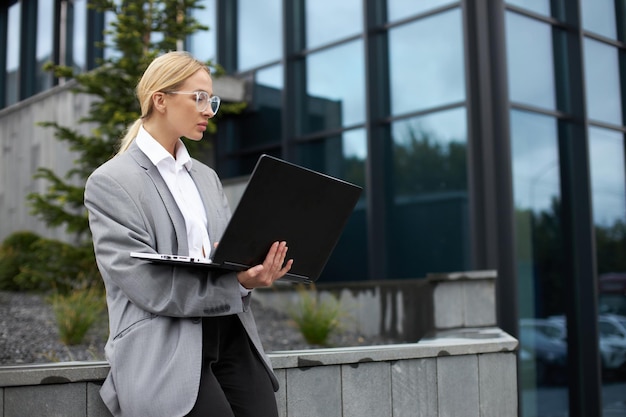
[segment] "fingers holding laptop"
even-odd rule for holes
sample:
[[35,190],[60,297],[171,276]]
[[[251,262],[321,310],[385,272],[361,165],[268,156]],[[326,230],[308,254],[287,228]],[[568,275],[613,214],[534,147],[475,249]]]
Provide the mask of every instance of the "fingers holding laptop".
[[282,277],[290,270],[293,263],[293,259],[288,260],[285,264],[286,255],[288,248],[285,241],[281,242],[274,242],[271,247],[263,263],[255,266],[245,271],[242,271],[237,274],[238,279],[242,286],[248,289],[252,289],[258,287],[271,286],[273,282]]

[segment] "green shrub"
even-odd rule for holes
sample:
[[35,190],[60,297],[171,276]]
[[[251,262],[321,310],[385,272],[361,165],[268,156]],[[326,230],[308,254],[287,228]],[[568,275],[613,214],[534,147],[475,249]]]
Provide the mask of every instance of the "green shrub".
[[34,255],[32,247],[40,238],[37,234],[29,231],[20,231],[9,235],[2,243],[0,247],[0,290],[17,291],[21,289],[19,284],[15,278],[20,274],[22,267],[29,264]]
[[61,341],[67,345],[73,345],[80,344],[83,340],[87,332],[96,321],[101,318],[106,305],[104,295],[100,288],[91,287],[87,288],[78,288],[73,290],[66,294],[56,293],[49,297],[49,301],[52,305],[56,320]]
[[44,292],[52,290],[62,293],[67,293],[77,288],[101,285],[101,281],[96,264],[91,243],[80,246],[75,246],[56,240],[42,238],[31,245],[32,254],[28,257],[28,262],[21,267],[20,272],[14,279],[22,291],[40,291]]
[[97,268],[91,242],[78,246],[55,240],[43,238],[32,232],[25,231],[14,233],[5,239],[0,248],[0,290],[19,291],[34,291],[45,292],[53,290],[63,293],[68,292],[75,288],[102,284]]
[[312,344],[325,346],[329,345],[329,338],[332,333],[340,328],[340,319],[344,314],[339,301],[333,298],[321,301],[314,286],[308,289],[302,285],[298,287],[299,301],[293,305],[287,310],[290,317],[296,324],[307,343]]

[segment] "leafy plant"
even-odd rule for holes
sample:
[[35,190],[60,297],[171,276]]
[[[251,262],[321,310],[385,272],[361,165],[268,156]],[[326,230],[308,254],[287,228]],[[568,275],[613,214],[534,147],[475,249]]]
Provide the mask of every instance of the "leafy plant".
[[329,338],[332,333],[340,329],[340,319],[345,314],[338,300],[331,298],[322,301],[314,286],[308,288],[300,284],[297,291],[299,295],[299,301],[291,306],[288,310],[289,317],[294,321],[307,343],[312,344],[325,346],[329,346]]
[[29,231],[20,231],[10,235],[5,239],[0,247],[0,290],[17,291],[21,289],[19,284],[16,279],[20,273],[23,266],[28,264],[32,258],[34,253],[32,247],[40,238],[37,234]]
[[67,345],[73,345],[80,344],[88,331],[97,320],[102,317],[105,307],[105,299],[101,290],[93,287],[75,289],[66,294],[56,293],[49,297],[49,301],[52,305],[56,320],[61,341]]
[[88,286],[103,286],[94,258],[93,246],[90,242],[80,245],[72,245],[58,240],[42,238],[31,244],[31,251],[26,262],[21,267],[19,273],[14,279],[20,290],[45,292],[51,290],[62,293],[67,293],[76,288]]

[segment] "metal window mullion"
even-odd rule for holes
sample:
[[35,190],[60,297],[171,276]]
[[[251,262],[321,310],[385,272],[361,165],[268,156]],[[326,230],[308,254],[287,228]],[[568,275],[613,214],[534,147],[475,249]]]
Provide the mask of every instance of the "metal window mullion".
[[[569,411],[571,417],[581,417],[602,414],[600,362],[598,341],[597,306],[597,280],[594,225],[593,221],[588,129],[585,87],[583,47],[584,37],[580,22],[580,5],[575,1],[565,10],[566,20],[576,26],[577,30],[565,32],[565,45],[558,44],[559,37],[555,36],[555,48],[562,48],[555,57],[558,82],[565,83],[560,89],[564,97],[557,97],[560,105],[573,115],[573,121],[559,120],[559,156],[561,183],[561,217],[563,246],[566,308],[568,342],[569,396]],[[558,63],[562,55],[564,62]]]
[[104,36],[103,32],[105,28],[105,14],[97,11],[87,6],[86,26],[87,34],[86,32],[87,40],[85,45],[86,49],[86,60],[85,65],[87,71],[96,68],[99,60],[103,59],[104,55],[104,48],[100,47],[96,47],[96,43],[104,41]]
[[366,138],[367,142],[366,179],[368,250],[368,272],[370,280],[385,279],[390,275],[389,260],[389,239],[390,227],[389,214],[393,208],[393,199],[392,174],[393,170],[392,149],[392,141],[389,124],[382,121],[390,115],[390,97],[388,39],[387,30],[383,29],[386,19],[386,3],[382,0],[363,0],[365,63],[366,97]]
[[0,8],[0,44],[5,46],[0,53],[0,109],[6,107],[6,84],[7,80],[6,76],[7,56],[7,50],[6,46],[8,43],[8,5],[2,5]]
[[305,57],[301,57],[301,51],[305,48],[306,40],[305,0],[283,0],[282,13],[283,37],[282,52],[283,74],[282,108],[281,133],[281,156],[287,160],[295,161],[296,149],[295,138],[299,129],[298,124],[304,120],[307,99],[306,82],[306,70]]
[[503,3],[489,0],[464,1],[466,52],[466,68],[468,92],[468,164],[473,268],[480,269],[494,269],[498,271],[498,280],[496,302],[498,325],[513,336],[518,334],[518,305],[513,193],[512,184],[512,161],[510,139],[510,109],[508,86],[506,54],[505,7]]
[[[58,65],[65,65],[65,58],[67,55],[67,50],[68,40],[67,40],[69,20],[68,19],[68,13],[70,6],[70,1],[54,0],[54,7],[53,30],[52,61],[53,62]],[[59,79],[52,73],[52,85],[58,85]]]
[[20,73],[18,99],[23,100],[35,94],[36,90],[36,66],[37,68],[36,58],[37,34],[32,32],[34,27],[37,31],[37,10],[38,6],[37,1],[22,1],[21,4],[22,9],[20,33],[20,40],[21,44],[20,53]]
[[[227,74],[232,74],[236,72],[238,67],[238,35],[237,16],[238,0],[216,0],[216,62],[224,69]],[[220,120],[214,147],[216,169],[220,175],[229,177],[233,175],[232,163],[230,159],[230,153],[232,138],[238,135],[238,130],[237,121],[230,117]]]
[[216,20],[217,40],[217,62],[224,68],[227,73],[235,73],[238,69],[238,18],[237,14],[238,8],[238,0],[216,0],[216,11],[217,16]]

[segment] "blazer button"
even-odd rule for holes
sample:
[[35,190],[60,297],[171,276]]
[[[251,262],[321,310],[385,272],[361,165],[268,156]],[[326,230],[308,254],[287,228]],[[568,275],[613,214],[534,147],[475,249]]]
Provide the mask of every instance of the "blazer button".
[[201,318],[200,317],[196,317],[192,319],[192,323],[197,324],[201,322]]

